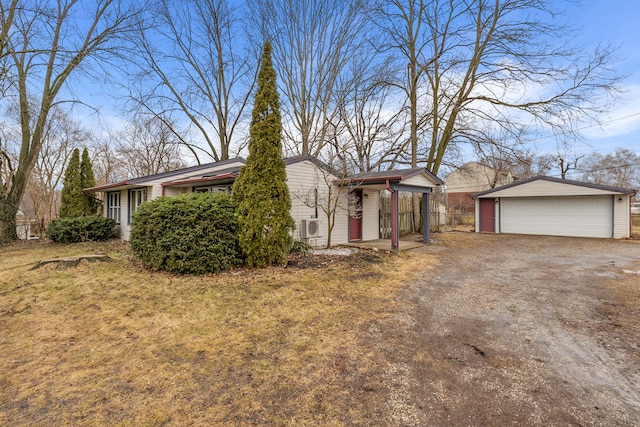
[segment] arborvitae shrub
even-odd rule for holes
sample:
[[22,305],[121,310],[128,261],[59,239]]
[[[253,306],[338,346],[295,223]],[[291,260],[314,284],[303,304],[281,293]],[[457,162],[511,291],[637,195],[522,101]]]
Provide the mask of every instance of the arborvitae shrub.
[[222,193],[195,193],[172,197],[163,197],[142,204],[133,216],[130,238],[130,243],[135,255],[148,267],[183,274],[201,274],[209,272],[218,272],[241,262],[237,233],[237,224],[233,205],[229,196]]
[[265,42],[250,128],[249,153],[245,165],[241,169],[233,187],[233,198],[236,206],[239,228],[239,240],[247,265],[261,267],[271,264],[282,264],[286,261],[293,242],[292,235],[295,224],[290,212],[291,208],[291,200],[286,179],[286,166],[282,156],[282,127],[275,71],[272,63],[270,42]]
[[71,218],[84,216],[84,211],[85,197],[82,191],[82,178],[80,168],[80,154],[79,149],[75,148],[73,152],[64,175],[63,188],[61,194],[61,204],[59,214],[61,218]]
[[113,219],[100,217],[75,217],[71,218],[61,218],[53,220],[49,225],[47,229],[47,237],[54,242],[59,243],[74,243],[86,241],[100,241],[112,238],[114,234],[116,223]]
[[[95,179],[91,161],[89,157],[88,150],[84,147],[80,164],[81,185],[82,189],[96,186]],[[95,192],[88,193],[83,193],[82,203],[83,213],[86,216],[96,215],[98,211],[98,205],[95,196]]]

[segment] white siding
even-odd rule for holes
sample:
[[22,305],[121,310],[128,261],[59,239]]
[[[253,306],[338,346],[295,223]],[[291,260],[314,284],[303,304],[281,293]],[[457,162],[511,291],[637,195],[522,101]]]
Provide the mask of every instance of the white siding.
[[362,205],[363,209],[362,228],[362,240],[366,241],[369,240],[375,240],[379,238],[379,191],[370,190],[365,187],[363,189],[363,196]]
[[580,196],[603,195],[608,195],[615,194],[610,191],[574,185],[567,183],[563,183],[540,180],[530,182],[502,190],[498,190],[483,197],[497,198],[498,197],[528,197],[551,196]]
[[[323,247],[327,245],[328,221],[326,213],[321,206],[327,206],[328,198],[328,186],[332,184],[332,199],[337,193],[338,189],[333,183],[336,177],[321,169],[311,161],[305,160],[288,165],[286,171],[289,190],[292,202],[291,214],[296,224],[296,229],[294,233],[294,239],[301,239],[301,220],[316,218],[316,208],[315,189],[318,188],[318,201],[317,214],[320,226],[319,236],[308,240],[313,247]],[[346,198],[342,195],[335,217],[335,223],[331,241],[332,245],[344,243],[348,240],[347,231],[347,220],[345,206]]]
[[613,237],[617,239],[622,238],[629,238],[630,236],[630,196],[628,195],[616,195],[614,198],[614,233]]
[[162,184],[166,180],[157,180],[153,181],[144,184],[148,186],[147,195],[147,200],[149,201],[163,196],[163,189]]
[[339,190],[339,195],[340,199],[339,204],[340,207],[335,214],[334,225],[331,238],[331,244],[336,245],[348,243],[348,216],[346,208],[347,202],[346,192],[344,188],[336,188],[334,190]]
[[430,187],[432,188],[438,185],[430,179],[428,177],[426,174],[418,174],[420,175],[413,176],[407,179],[399,181],[399,184],[403,185],[407,185],[423,187]]
[[130,228],[128,216],[129,209],[128,202],[129,204],[128,190],[121,190],[121,213],[120,232],[120,236],[122,240],[129,240],[130,232]]

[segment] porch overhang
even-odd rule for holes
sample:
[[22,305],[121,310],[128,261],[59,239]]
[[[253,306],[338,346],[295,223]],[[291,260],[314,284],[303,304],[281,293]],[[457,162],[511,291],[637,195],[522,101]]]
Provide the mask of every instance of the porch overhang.
[[237,178],[237,174],[232,173],[227,173],[214,176],[207,176],[197,177],[163,183],[162,182],[162,187],[180,187],[197,185],[216,184],[231,183]]
[[433,189],[445,183],[440,178],[423,168],[414,168],[414,169],[374,172],[352,176],[335,182],[338,186],[353,188],[363,188],[374,190],[388,190],[391,194],[391,250],[399,250],[400,233],[399,228],[399,192],[402,191],[423,194],[423,243],[429,243],[430,239],[429,208],[429,195]]

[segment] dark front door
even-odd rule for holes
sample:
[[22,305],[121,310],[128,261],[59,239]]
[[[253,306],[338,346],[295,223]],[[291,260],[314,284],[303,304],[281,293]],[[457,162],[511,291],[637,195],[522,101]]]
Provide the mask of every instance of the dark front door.
[[351,191],[349,194],[349,241],[355,241],[362,240],[362,190],[357,189]]
[[494,199],[480,199],[480,232],[495,232],[495,203]]

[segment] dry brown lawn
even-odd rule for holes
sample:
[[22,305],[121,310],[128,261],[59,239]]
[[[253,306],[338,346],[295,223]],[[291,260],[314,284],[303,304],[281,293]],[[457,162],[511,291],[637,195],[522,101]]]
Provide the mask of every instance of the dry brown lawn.
[[[121,243],[60,245],[38,243],[0,246],[0,425],[16,426],[31,425],[319,425],[369,424],[368,413],[372,403],[355,379],[361,374],[381,368],[358,343],[360,330],[373,319],[383,319],[392,312],[397,291],[434,259],[427,255],[394,255],[365,252],[349,257],[319,257],[298,259],[290,268],[274,267],[257,270],[239,269],[215,276],[189,277],[147,271],[134,262],[127,245]],[[28,271],[37,261],[54,257],[107,252],[114,262],[83,262],[75,268],[60,269],[50,266]]]

